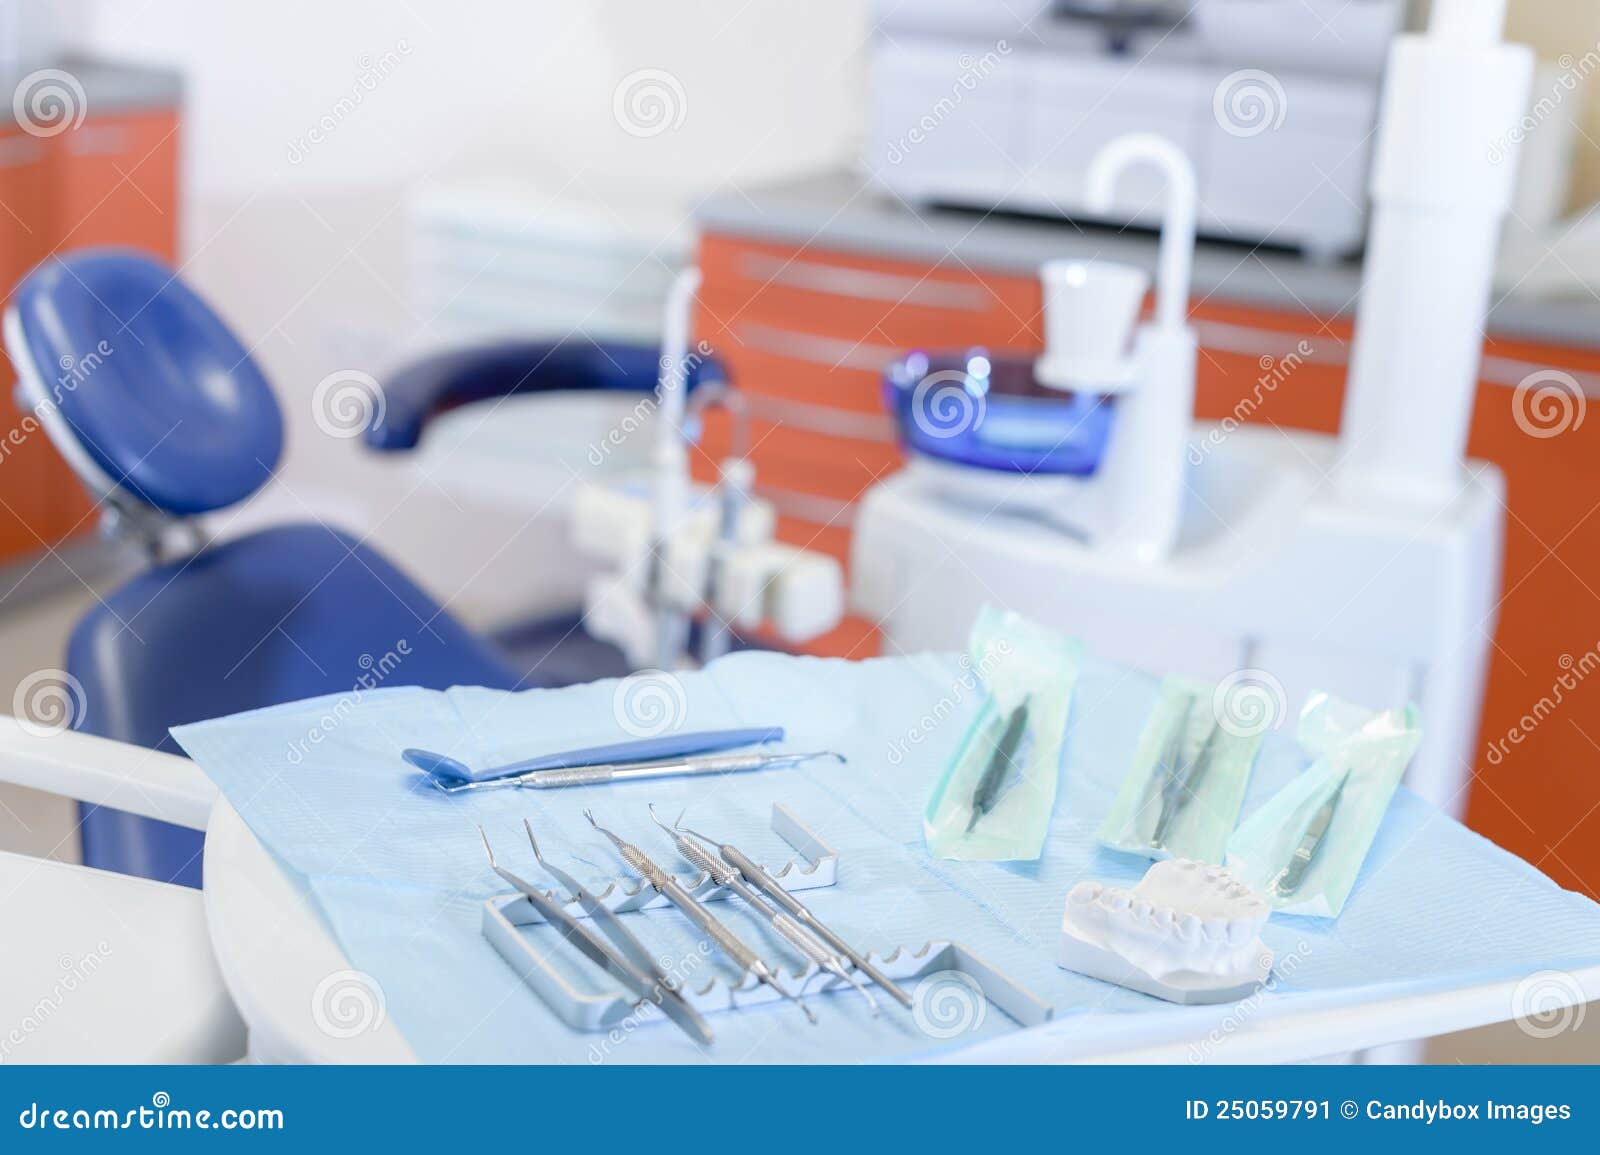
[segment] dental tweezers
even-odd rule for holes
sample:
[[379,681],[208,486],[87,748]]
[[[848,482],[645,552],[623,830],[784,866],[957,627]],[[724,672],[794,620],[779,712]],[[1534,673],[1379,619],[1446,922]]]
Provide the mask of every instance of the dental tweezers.
[[[622,953],[599,939],[590,928],[568,911],[563,904],[498,864],[484,828],[479,826],[479,832],[491,867],[495,873],[525,896],[531,905],[589,959],[621,981],[635,997],[636,1005],[648,1000],[654,1002],[687,1033],[704,1045],[712,1042],[712,1032],[702,1017],[689,1006],[676,991],[661,980],[653,963],[648,974]],[[570,879],[567,884],[587,894]]]

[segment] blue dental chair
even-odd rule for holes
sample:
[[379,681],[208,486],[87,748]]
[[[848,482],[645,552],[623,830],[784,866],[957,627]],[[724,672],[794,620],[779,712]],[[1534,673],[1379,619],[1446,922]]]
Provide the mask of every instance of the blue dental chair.
[[[508,688],[527,683],[492,645],[474,635],[393,565],[349,533],[319,524],[282,525],[209,546],[194,532],[194,548],[173,557],[167,545],[187,519],[241,503],[271,479],[283,451],[283,421],[271,387],[245,345],[169,267],[133,251],[90,249],[47,260],[18,284],[5,318],[5,342],[18,375],[18,409],[33,413],[103,509],[109,526],[144,545],[152,564],[90,609],[71,634],[65,666],[85,691],[76,729],[151,748],[174,749],[169,726],[369,685],[380,670],[383,684],[441,689],[458,684]],[[432,358],[403,371],[384,387],[385,417],[366,434],[374,449],[402,450],[415,445],[430,417],[454,406],[513,393],[561,389],[652,390],[658,379],[657,349],[572,343],[504,345]],[[201,835],[128,814],[84,807],[81,829],[85,863],[94,867],[199,886]],[[689,373],[688,387],[721,377],[709,360]]]

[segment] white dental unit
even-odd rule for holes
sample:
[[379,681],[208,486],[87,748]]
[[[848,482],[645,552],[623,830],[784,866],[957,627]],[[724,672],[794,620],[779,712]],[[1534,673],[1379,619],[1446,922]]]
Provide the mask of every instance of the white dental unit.
[[[1494,467],[1463,461],[1499,226],[1512,194],[1515,165],[1494,163],[1491,146],[1526,106],[1533,59],[1525,48],[1500,42],[1504,3],[1440,0],[1428,34],[1399,36],[1393,43],[1371,186],[1372,224],[1341,433],[1337,438],[1260,427],[1191,425],[1192,383],[1176,357],[1105,390],[1116,407],[1105,464],[1079,493],[1064,491],[1053,478],[962,470],[918,458],[865,496],[853,540],[854,605],[881,624],[896,650],[960,646],[965,625],[983,602],[995,600],[1083,637],[1093,650],[1129,664],[1260,684],[1282,721],[1314,687],[1376,704],[1414,699],[1427,719],[1427,736],[1406,781],[1447,813],[1461,813],[1500,587],[1503,481]],[[1129,333],[1139,302],[1114,286],[1126,273],[1084,262],[1070,288],[1059,269],[1045,267],[1047,366],[1105,357],[1104,333]],[[1192,185],[1169,165],[1156,323],[1141,329],[1131,360],[1160,332],[1177,349],[1187,269],[1176,248],[1189,243]],[[1058,324],[1053,315],[1099,280],[1101,309],[1118,299],[1121,316],[1094,328]],[[1095,505],[1126,509],[1124,522],[1095,527]],[[1122,469],[1119,445],[1140,445],[1138,468]],[[1151,404],[1186,428],[1158,428]],[[1168,472],[1182,467],[1182,484],[1166,486]],[[1136,550],[1121,548],[1131,532],[1141,536]]]
[[710,660],[726,648],[729,628],[755,629],[768,622],[780,638],[792,643],[805,642],[837,625],[844,612],[843,574],[834,558],[774,542],[776,516],[771,505],[750,496],[754,472],[746,460],[721,462],[721,482],[714,490],[696,489],[690,478],[689,450],[685,438],[691,309],[701,276],[692,268],[678,275],[666,303],[660,381],[651,410],[655,439],[652,471],[583,483],[574,501],[572,523],[577,549],[607,568],[589,582],[584,598],[585,626],[591,634],[618,645],[632,665],[671,669],[686,661],[691,616],[706,610],[712,623],[700,657]]

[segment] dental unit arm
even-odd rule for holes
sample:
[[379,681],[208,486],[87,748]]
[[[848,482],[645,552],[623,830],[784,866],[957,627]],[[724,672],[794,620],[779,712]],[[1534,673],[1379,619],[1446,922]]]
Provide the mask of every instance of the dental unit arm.
[[[579,391],[604,394],[647,395],[659,378],[660,351],[655,346],[575,339],[566,341],[514,340],[445,351],[407,363],[383,380],[383,406],[363,435],[367,448],[383,453],[416,450],[427,425],[441,414],[465,405],[522,394]],[[684,376],[688,392],[709,391],[726,383],[721,364],[709,357],[692,365]]]
[[574,533],[577,550],[606,564],[608,571],[590,582],[585,599],[585,623],[591,634],[618,645],[632,665],[671,669],[685,664],[691,617],[703,613],[708,617],[701,659],[716,658],[728,645],[726,627],[753,628],[767,622],[782,639],[799,644],[836,627],[844,611],[843,572],[833,557],[775,542],[776,515],[771,504],[752,496],[753,469],[738,455],[719,464],[721,480],[713,489],[697,488],[690,480],[688,380],[706,358],[689,344],[693,301],[701,279],[698,268],[681,272],[668,296],[653,420],[656,440],[651,474],[585,484],[574,502]]
[[1502,41],[1505,0],[1435,0],[1428,32],[1399,35],[1391,44],[1377,149],[1370,182],[1372,215],[1341,427],[1345,454],[1336,478],[1344,497],[1383,504],[1396,499],[1424,509],[1440,509],[1461,496],[1464,484],[1463,458],[1477,390],[1485,321],[1501,225],[1514,196],[1520,121],[1528,108],[1533,66],[1531,49]]

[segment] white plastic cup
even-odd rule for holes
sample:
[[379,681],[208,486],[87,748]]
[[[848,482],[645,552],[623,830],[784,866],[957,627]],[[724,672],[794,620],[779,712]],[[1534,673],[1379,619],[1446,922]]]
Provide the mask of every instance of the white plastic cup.
[[1060,259],[1045,262],[1040,268],[1044,303],[1045,349],[1034,370],[1040,383],[1053,388],[1074,389],[1117,386],[1127,377],[1130,339],[1151,280],[1147,272],[1134,266],[1099,260]]

